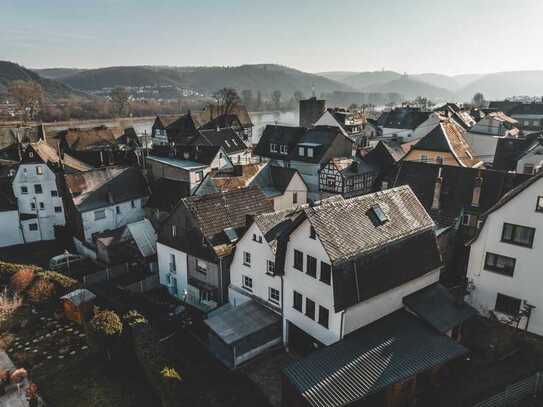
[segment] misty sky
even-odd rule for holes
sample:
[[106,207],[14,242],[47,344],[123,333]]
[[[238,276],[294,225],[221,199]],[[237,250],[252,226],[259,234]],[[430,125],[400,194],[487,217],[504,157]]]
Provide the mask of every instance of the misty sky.
[[268,0],[0,0],[0,60],[9,60],[31,67],[96,67],[118,65],[235,65],[257,63],[279,63],[310,72],[337,70],[365,71],[385,69],[411,73],[434,72],[450,74],[543,69],[543,54],[540,50],[543,37],[543,0],[456,0],[451,2],[439,0]]

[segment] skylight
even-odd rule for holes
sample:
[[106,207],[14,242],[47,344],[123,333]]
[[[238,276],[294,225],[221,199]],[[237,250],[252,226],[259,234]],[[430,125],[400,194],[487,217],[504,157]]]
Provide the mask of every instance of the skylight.
[[231,243],[232,243],[236,242],[239,238],[235,228],[231,227],[230,227],[224,229],[224,232],[227,237]]
[[387,216],[382,209],[378,204],[371,207],[371,215],[375,218],[376,222],[379,226],[383,224],[389,220]]

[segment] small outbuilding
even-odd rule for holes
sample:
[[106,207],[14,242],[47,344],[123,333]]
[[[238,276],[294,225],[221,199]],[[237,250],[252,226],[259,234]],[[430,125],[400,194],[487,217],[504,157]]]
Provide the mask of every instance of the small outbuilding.
[[77,289],[61,297],[61,300],[64,313],[67,319],[80,323],[85,320],[88,320],[92,318],[94,311],[94,302],[96,298],[96,295],[87,289]]

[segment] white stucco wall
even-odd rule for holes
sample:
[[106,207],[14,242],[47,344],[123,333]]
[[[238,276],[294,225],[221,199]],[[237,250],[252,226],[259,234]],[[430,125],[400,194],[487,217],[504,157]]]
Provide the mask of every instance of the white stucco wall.
[[0,247],[5,247],[24,243],[20,227],[19,220],[19,215],[16,209],[12,211],[0,211]]
[[[277,307],[281,306],[281,300],[278,304],[273,302],[269,301],[269,287],[273,288],[277,290],[281,293],[281,277],[267,275],[267,261],[271,261],[275,262],[275,257],[270,247],[255,222],[249,228],[242,238],[237,244],[235,253],[230,268],[231,285],[246,291],[243,287],[242,279],[244,275],[253,279],[253,284],[252,291],[247,292]],[[236,306],[243,302],[243,297],[234,290],[229,290],[229,302]],[[243,263],[243,252],[249,252],[251,256],[251,263],[249,267]],[[253,240],[253,235],[262,239],[261,243]]]
[[[467,298],[469,302],[485,315],[495,308],[497,293],[503,294],[523,300],[536,307],[530,320],[528,330],[539,335],[543,335],[543,295],[541,294],[543,285],[543,274],[541,269],[543,248],[543,213],[535,212],[537,196],[543,196],[543,180],[540,179],[499,209],[489,215],[478,238],[471,246],[467,277],[473,283],[474,289]],[[532,249],[501,242],[502,231],[504,222],[536,228]],[[515,258],[516,262],[513,277],[506,276],[483,269],[487,251],[488,252]],[[525,321],[519,326],[524,327]]]
[[[97,209],[81,213],[85,237],[86,242],[92,242],[92,236],[93,234],[115,229],[127,224],[143,220],[145,215],[144,210],[145,199],[137,198],[136,199],[120,203],[103,208]],[[97,220],[95,220],[95,212],[102,209],[105,209],[105,218]],[[120,214],[117,213],[116,207],[120,207]],[[132,209],[132,201],[136,204]]]
[[403,299],[404,297],[439,281],[439,268],[420,277],[400,286],[369,299],[347,309],[344,316],[344,325],[343,336],[369,324],[393,312],[403,308]]
[[[304,182],[302,178],[299,174],[296,174],[291,180],[284,194],[274,198],[274,210],[277,211],[287,209],[307,203],[308,191],[307,187]],[[293,203],[293,193],[297,193],[297,204]]]
[[[168,273],[175,279],[177,290],[177,297],[182,298],[188,289],[187,255],[185,253],[165,245],[161,243],[157,243],[157,252],[160,284],[169,288],[168,279]],[[170,264],[171,254],[173,254],[175,258],[176,269],[175,273],[170,273]]]
[[[55,175],[51,169],[46,164],[40,163],[34,164],[21,164],[18,168],[17,172],[13,180],[12,186],[17,202],[19,213],[32,214],[36,214],[39,218],[39,230],[37,234],[32,231],[28,231],[29,242],[39,240],[51,240],[55,238],[54,231],[54,225],[65,225],[65,214],[62,200],[58,192]],[[35,185],[41,185],[42,193],[36,193],[35,189]],[[56,207],[60,208],[60,212],[55,212]],[[38,168],[42,170],[42,174],[38,174]],[[23,193],[23,188],[26,188],[27,193]],[[26,237],[27,231],[23,229]],[[53,196],[54,192],[57,196]]]

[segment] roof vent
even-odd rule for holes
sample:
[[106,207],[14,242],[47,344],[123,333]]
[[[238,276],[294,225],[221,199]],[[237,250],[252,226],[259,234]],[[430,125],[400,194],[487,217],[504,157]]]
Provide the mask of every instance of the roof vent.
[[376,204],[371,207],[369,211],[368,215],[372,221],[375,226],[379,226],[382,225],[388,221],[389,219],[388,217],[383,210],[380,205]]

